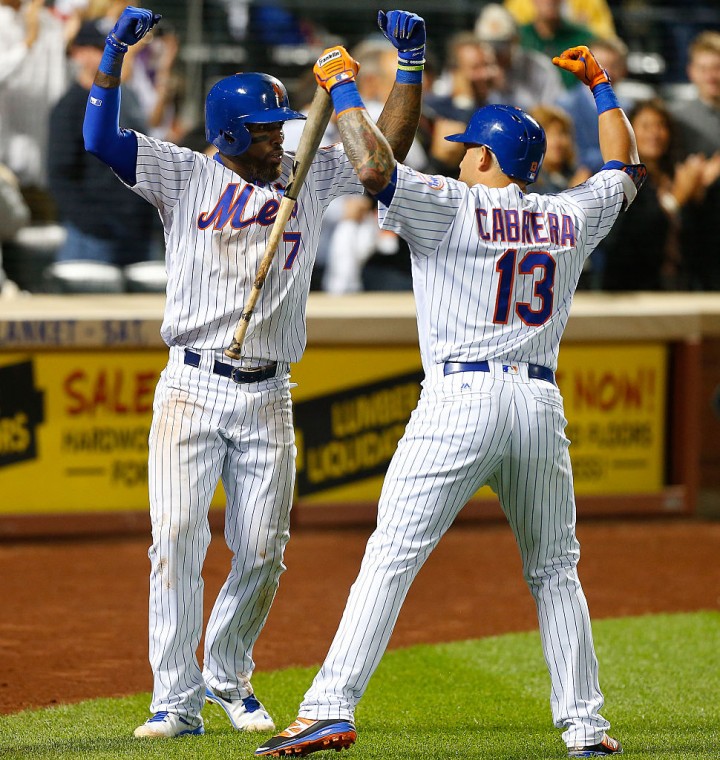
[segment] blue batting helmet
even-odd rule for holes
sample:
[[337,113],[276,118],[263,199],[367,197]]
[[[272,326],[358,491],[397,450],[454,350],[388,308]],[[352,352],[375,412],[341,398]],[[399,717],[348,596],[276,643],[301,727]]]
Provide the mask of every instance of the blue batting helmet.
[[276,78],[266,74],[253,72],[235,74],[219,81],[211,89],[207,96],[205,107],[206,137],[208,142],[214,145],[223,154],[230,156],[238,156],[247,150],[251,142],[251,136],[245,124],[262,124],[307,118],[302,114],[289,108],[289,102],[287,92],[283,84]]
[[530,183],[535,181],[542,165],[546,148],[545,132],[538,122],[519,108],[507,105],[493,104],[478,109],[471,118],[464,133],[451,135],[444,138],[450,141],[486,146],[494,153],[504,174],[510,177]]

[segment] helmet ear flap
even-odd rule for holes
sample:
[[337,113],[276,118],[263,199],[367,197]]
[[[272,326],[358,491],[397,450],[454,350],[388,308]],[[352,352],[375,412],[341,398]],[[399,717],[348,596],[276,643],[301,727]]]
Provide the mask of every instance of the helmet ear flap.
[[251,134],[245,125],[241,124],[237,124],[232,134],[227,131],[221,130],[212,143],[223,154],[234,157],[240,155],[246,151],[251,143]]

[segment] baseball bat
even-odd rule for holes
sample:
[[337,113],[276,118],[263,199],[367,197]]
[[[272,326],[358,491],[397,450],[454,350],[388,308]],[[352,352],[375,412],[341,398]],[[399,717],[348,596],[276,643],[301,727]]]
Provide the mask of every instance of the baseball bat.
[[298,196],[310,166],[319,146],[333,110],[332,102],[328,93],[323,88],[318,87],[313,98],[298,146],[287,186],[277,212],[251,291],[242,312],[231,343],[223,352],[227,357],[240,360],[242,347],[250,320],[285,228],[294,208]]

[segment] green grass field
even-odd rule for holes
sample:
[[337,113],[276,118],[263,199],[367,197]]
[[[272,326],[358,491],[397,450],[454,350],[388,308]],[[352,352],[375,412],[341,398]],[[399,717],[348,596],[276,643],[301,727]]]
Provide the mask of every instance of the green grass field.
[[[471,641],[393,651],[386,655],[357,711],[358,743],[340,756],[330,752],[314,754],[319,760],[334,758],[387,760],[464,758],[529,760],[566,757],[559,730],[552,728],[548,703],[549,682],[536,632]],[[601,667],[601,681],[607,702],[604,713],[625,746],[625,755],[639,760],[700,760],[720,758],[720,611],[598,621],[594,623],[595,643]],[[203,710],[207,735],[174,740],[142,741],[132,738],[132,729],[148,716],[148,693],[127,698],[94,700],[79,704],[0,717],[0,758],[92,759],[119,758],[189,758],[207,760],[250,758],[266,734],[244,735],[233,732],[219,708],[209,705]],[[282,729],[291,721],[316,669],[296,669],[255,675],[254,687]]]

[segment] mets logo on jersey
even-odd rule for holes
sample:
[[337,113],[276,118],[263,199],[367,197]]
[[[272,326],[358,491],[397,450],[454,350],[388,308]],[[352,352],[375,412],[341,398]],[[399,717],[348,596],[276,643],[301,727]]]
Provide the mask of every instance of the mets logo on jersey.
[[409,168],[409,173],[413,175],[433,190],[439,190],[443,188],[445,184],[444,177],[437,175],[428,175]]

